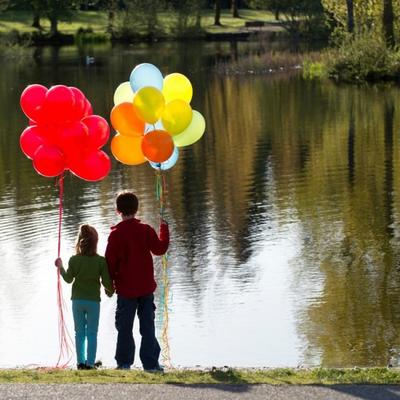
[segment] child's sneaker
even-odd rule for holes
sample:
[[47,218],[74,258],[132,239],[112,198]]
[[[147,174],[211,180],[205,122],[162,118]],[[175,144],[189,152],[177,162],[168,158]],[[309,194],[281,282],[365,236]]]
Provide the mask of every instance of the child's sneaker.
[[116,369],[119,370],[130,370],[130,365],[126,364],[121,364],[123,365],[118,365]]
[[77,364],[77,369],[80,370],[86,370],[87,368],[86,364],[82,363],[78,363],[80,364]]
[[158,364],[158,365],[153,368],[148,368],[150,369],[144,368],[145,373],[146,372],[151,373],[164,373],[164,368]]

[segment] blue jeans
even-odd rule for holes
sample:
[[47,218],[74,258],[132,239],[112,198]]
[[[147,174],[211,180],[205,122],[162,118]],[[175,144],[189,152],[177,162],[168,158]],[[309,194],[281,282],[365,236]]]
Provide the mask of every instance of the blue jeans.
[[133,325],[136,312],[137,311],[140,325],[139,328],[142,339],[141,342],[139,355],[144,369],[152,369],[158,367],[158,360],[160,352],[160,347],[155,335],[155,327],[154,323],[155,315],[154,295],[133,298],[124,298],[118,295],[115,319],[115,324],[118,332],[116,352],[115,358],[118,366],[130,367],[134,363],[135,348],[135,344],[133,336]]
[[[75,329],[75,339],[77,359],[78,364],[82,363],[91,366],[93,366],[95,362],[97,347],[97,336],[99,320],[100,306],[100,302],[85,300],[72,300],[72,306]],[[87,342],[87,352],[86,349],[86,340]]]

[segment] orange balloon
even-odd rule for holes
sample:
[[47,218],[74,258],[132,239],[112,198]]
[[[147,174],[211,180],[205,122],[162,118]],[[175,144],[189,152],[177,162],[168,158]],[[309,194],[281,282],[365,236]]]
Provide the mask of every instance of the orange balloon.
[[124,164],[131,165],[137,165],[146,162],[146,159],[143,154],[141,146],[142,140],[142,136],[127,136],[118,134],[114,136],[111,142],[111,149],[112,153],[117,160]]
[[117,131],[122,135],[131,136],[143,136],[145,127],[145,122],[139,117],[132,103],[127,102],[123,102],[113,107],[110,117],[112,126]]
[[174,151],[174,144],[171,136],[166,131],[162,130],[154,130],[144,136],[142,142],[142,151],[145,157],[149,160],[153,162],[161,163],[169,159]]

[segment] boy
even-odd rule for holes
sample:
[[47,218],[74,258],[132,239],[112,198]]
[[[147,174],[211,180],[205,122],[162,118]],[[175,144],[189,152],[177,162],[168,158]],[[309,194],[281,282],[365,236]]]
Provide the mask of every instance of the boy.
[[157,286],[154,277],[154,272],[152,254],[159,255],[166,253],[169,243],[169,233],[168,224],[161,219],[159,238],[152,227],[135,218],[138,207],[138,198],[131,192],[121,192],[116,199],[116,208],[121,217],[122,221],[113,227],[108,239],[108,243],[105,254],[111,278],[118,296],[115,322],[118,333],[115,359],[119,369],[129,369],[134,361],[135,345],[133,335],[133,324],[136,311],[140,322],[140,333],[142,337],[139,355],[145,371],[163,371],[158,362],[160,347],[155,335],[154,321],[155,317],[154,292]]

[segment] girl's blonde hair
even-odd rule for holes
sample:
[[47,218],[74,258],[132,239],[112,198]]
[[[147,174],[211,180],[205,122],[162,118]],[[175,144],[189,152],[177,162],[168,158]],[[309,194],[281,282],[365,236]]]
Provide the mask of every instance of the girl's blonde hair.
[[92,256],[96,254],[97,252],[98,235],[95,228],[87,224],[80,225],[80,227],[77,239],[75,249],[76,247],[76,255]]

